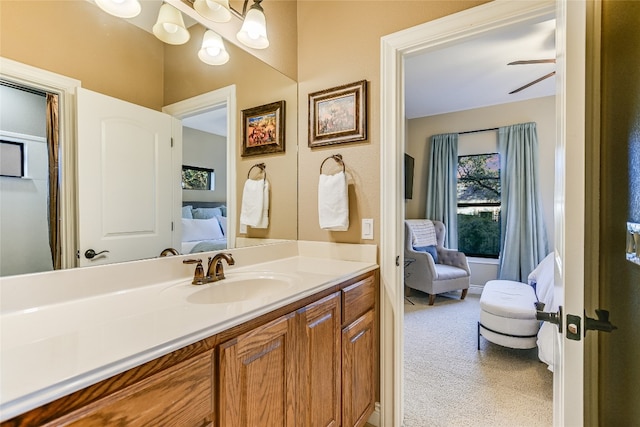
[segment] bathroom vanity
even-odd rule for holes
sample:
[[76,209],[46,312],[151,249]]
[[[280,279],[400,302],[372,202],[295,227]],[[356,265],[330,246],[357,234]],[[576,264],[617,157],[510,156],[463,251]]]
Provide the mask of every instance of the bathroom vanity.
[[[227,280],[200,286],[191,285],[193,267],[182,265],[182,257],[138,262],[138,272],[147,269],[153,284],[139,278],[128,285],[115,284],[133,263],[75,270],[82,281],[92,274],[102,290],[91,292],[78,281],[74,287],[64,283],[68,277],[51,277],[52,272],[34,276],[49,276],[62,296],[40,287],[44,294],[32,300],[50,303],[34,307],[20,306],[20,287],[5,278],[2,284],[2,426],[27,425],[134,425],[237,426],[364,425],[373,411],[378,387],[378,275],[375,246],[330,244],[315,242],[290,242],[262,247],[231,250],[237,264],[226,268]],[[109,268],[112,274],[110,281],[102,275]],[[171,279],[158,282],[156,275]],[[73,287],[83,289],[74,295]]]

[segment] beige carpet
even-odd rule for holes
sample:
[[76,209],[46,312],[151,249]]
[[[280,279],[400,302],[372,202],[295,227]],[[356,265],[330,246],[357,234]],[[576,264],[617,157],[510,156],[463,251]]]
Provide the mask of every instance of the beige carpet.
[[405,302],[405,427],[446,426],[503,426],[507,427],[552,426],[552,373],[537,359],[537,349],[527,350],[508,349],[491,343],[481,337],[481,350],[477,351],[477,321],[479,313],[480,290],[470,289],[467,299],[461,301],[459,292],[438,296],[434,306],[428,306],[428,296],[412,289],[410,299],[415,305]]

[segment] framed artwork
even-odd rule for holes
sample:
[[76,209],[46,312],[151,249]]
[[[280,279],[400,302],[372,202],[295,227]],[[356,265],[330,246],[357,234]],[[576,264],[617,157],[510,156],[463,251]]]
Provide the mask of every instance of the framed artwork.
[[253,108],[242,110],[243,135],[242,138],[242,157],[281,152],[285,152],[285,100],[280,101]]
[[0,143],[0,159],[3,159],[0,163],[0,176],[11,177],[25,177],[25,161],[24,144],[25,143],[1,140]]
[[190,166],[182,165],[182,189],[187,190],[206,190],[211,191],[215,190],[215,173],[213,169]]
[[367,80],[357,82],[309,94],[309,147],[314,147],[367,140]]

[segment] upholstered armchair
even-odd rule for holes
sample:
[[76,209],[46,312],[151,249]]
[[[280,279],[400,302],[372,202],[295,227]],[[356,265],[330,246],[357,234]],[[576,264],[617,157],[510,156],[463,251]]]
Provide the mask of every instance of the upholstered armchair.
[[[422,291],[429,294],[429,305],[434,305],[436,294],[457,290],[462,290],[461,300],[465,298],[470,284],[470,271],[465,254],[459,251],[447,249],[443,246],[445,235],[445,226],[442,222],[422,219],[405,220],[405,267],[404,272],[405,284],[408,288]],[[432,246],[435,246],[435,260],[432,254],[428,252],[433,250]],[[424,248],[418,251],[414,248]],[[427,251],[423,250],[428,245]]]

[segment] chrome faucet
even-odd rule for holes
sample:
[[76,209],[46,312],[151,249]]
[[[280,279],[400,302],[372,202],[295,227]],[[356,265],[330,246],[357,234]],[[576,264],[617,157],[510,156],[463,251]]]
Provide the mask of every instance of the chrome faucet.
[[160,257],[163,257],[171,255],[179,255],[179,252],[174,248],[170,247],[165,249],[160,253]]
[[225,279],[223,264],[222,261],[223,258],[227,263],[229,265],[234,265],[235,263],[232,254],[218,253],[212,259],[210,256],[207,273],[207,278],[210,282],[214,282]]

